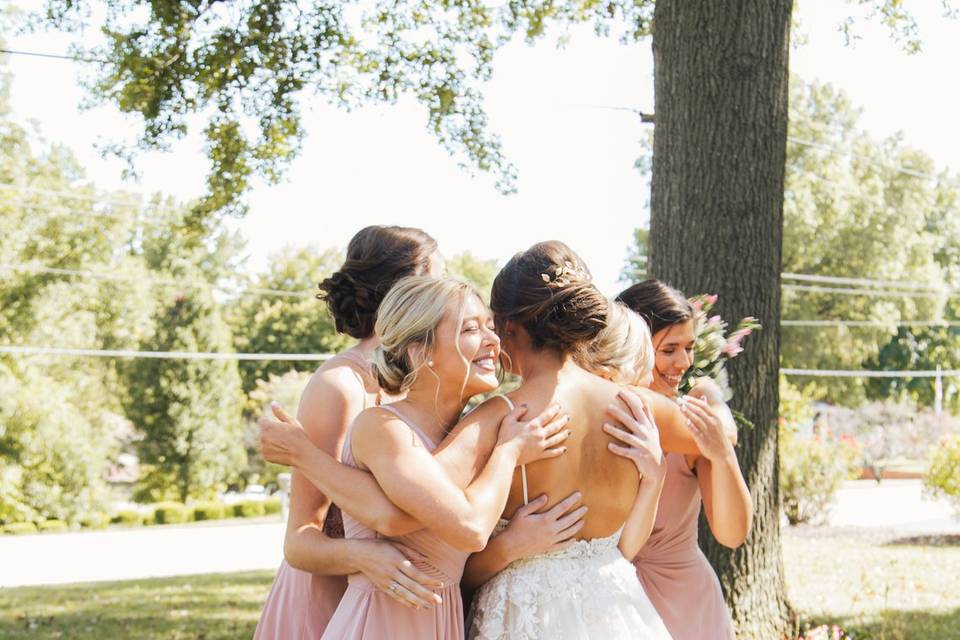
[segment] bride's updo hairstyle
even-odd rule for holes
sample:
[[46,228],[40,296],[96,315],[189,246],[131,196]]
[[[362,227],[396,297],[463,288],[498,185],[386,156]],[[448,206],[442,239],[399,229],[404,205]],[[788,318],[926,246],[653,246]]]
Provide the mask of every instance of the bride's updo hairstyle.
[[594,285],[590,273],[579,256],[559,240],[537,243],[524,252],[516,254],[497,275],[492,286],[490,306],[500,326],[511,320],[522,326],[529,335],[534,349],[549,349],[564,355],[576,355],[587,348],[607,325],[608,301]]
[[317,297],[327,303],[337,331],[360,340],[373,336],[377,311],[386,294],[397,281],[405,277],[426,273],[429,269],[430,257],[437,249],[437,242],[424,231],[415,228],[374,225],[358,231],[348,244],[345,261],[340,269],[320,283]]
[[[469,285],[453,278],[435,278],[423,276],[414,276],[403,279],[396,283],[383,299],[376,320],[375,331],[380,340],[380,344],[374,351],[373,364],[381,389],[395,395],[410,388],[430,358],[436,339],[436,330],[448,311],[453,308],[458,310],[457,331],[455,335],[459,335],[466,303],[469,296],[474,295],[479,299],[479,294]],[[410,347],[415,345],[420,346],[412,356]]]
[[609,303],[607,324],[587,350],[578,356],[578,364],[584,368],[599,376],[622,385],[634,385],[654,369],[655,357],[650,331],[644,319],[621,302]]

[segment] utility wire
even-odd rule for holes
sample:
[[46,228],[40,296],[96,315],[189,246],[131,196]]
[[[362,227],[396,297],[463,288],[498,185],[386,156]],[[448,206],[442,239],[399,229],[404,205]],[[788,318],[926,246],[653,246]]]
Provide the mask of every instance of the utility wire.
[[126,282],[146,282],[153,285],[161,286],[188,287],[199,288],[210,287],[216,290],[251,295],[297,298],[311,298],[316,295],[309,291],[296,291],[254,287],[246,288],[238,292],[223,286],[209,283],[205,281],[155,278],[149,277],[131,276],[116,272],[96,271],[50,267],[45,265],[18,263],[0,263],[0,270],[17,271],[74,277],[88,277],[107,281]]
[[324,361],[332,358],[333,354],[250,353],[197,352],[175,351],[149,351],[125,350],[86,349],[8,345],[0,345],[0,353],[19,355],[40,355],[118,358],[122,359],[131,358],[203,360],[278,361]]

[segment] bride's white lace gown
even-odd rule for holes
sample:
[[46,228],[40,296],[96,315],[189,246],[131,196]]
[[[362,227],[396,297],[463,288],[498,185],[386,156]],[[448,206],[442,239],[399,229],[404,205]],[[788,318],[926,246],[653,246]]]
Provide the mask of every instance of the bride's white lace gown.
[[[634,566],[624,558],[618,548],[619,532],[611,537],[577,541],[566,549],[523,559],[513,563],[481,587],[474,598],[468,636],[472,640],[626,640],[669,639],[670,635],[639,582]],[[502,530],[508,521],[500,521],[497,531]]]

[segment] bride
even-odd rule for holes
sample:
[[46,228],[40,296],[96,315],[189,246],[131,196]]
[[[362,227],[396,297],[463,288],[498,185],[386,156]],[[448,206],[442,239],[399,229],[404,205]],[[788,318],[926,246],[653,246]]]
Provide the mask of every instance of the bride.
[[[681,452],[694,445],[676,422],[664,421],[659,437],[650,415],[638,398],[576,364],[606,324],[608,302],[594,285],[580,258],[561,242],[545,242],[515,256],[498,275],[490,298],[508,370],[523,377],[523,385],[502,400],[490,399],[462,420],[434,454],[455,484],[465,487],[474,479],[497,442],[497,424],[514,405],[524,405],[532,416],[559,401],[569,420],[565,455],[517,468],[504,514],[512,514],[534,495],[565,496],[578,490],[586,513],[569,547],[514,563],[487,584],[475,602],[469,635],[474,638],[552,638],[565,639],[670,638],[661,620],[648,599],[626,557],[634,557],[651,532],[664,475],[661,446]],[[293,421],[262,421],[261,442],[266,457],[278,450],[289,452],[275,461],[292,463],[348,513],[361,515],[375,500],[380,510],[383,497],[370,473],[320,461]],[[394,537],[432,524],[427,518],[420,522],[398,510],[380,530]],[[630,457],[622,457],[623,451],[610,436],[631,444]],[[656,408],[659,398],[645,397]],[[629,428],[629,434],[609,423]]]
[[[586,639],[669,638],[668,632],[640,584],[630,561],[650,536],[665,472],[658,434],[648,409],[618,386],[589,372],[577,364],[606,323],[608,306],[579,257],[562,243],[545,241],[516,256],[500,271],[492,287],[491,302],[509,371],[522,377],[523,385],[509,396],[514,403],[526,403],[533,412],[559,401],[570,418],[566,455],[521,468],[504,511],[508,517],[528,502],[531,495],[563,496],[578,489],[587,513],[575,540],[565,548],[515,561],[487,581],[474,600],[468,636],[473,639]],[[639,444],[630,460],[613,454],[618,448],[608,435]],[[632,435],[615,428],[610,422],[631,426]]]

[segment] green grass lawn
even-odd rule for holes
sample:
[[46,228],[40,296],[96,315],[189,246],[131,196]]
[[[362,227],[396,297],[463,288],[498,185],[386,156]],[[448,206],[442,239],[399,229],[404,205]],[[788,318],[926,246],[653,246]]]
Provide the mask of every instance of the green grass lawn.
[[955,640],[960,638],[960,535],[906,538],[883,532],[798,527],[784,530],[784,557],[789,597],[799,612],[811,620],[837,624],[860,640]]
[[[791,601],[804,616],[812,621],[836,623],[855,634],[857,640],[955,640],[960,637],[960,536],[931,539],[901,539],[880,533],[793,527],[784,531],[785,567]],[[250,638],[272,578],[272,571],[252,572],[64,586],[0,589],[0,638],[13,640],[58,638],[104,640],[135,638],[143,640]]]

